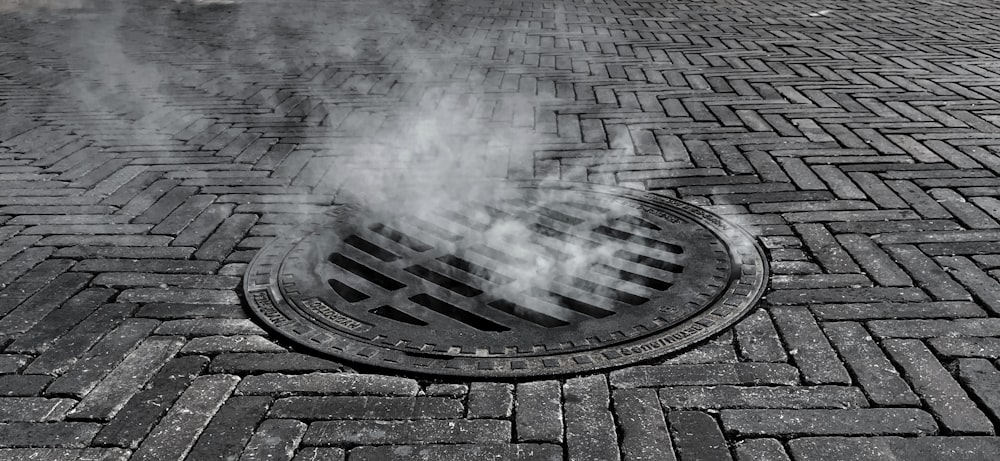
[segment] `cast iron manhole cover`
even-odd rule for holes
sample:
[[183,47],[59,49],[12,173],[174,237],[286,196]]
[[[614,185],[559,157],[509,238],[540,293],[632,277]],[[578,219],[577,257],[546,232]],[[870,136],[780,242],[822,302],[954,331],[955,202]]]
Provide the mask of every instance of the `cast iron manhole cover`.
[[252,312],[273,330],[307,348],[355,362],[420,373],[480,377],[513,377],[564,374],[624,365],[682,349],[728,327],[745,314],[762,294],[768,271],[762,251],[747,233],[703,209],[656,195],[608,187],[567,183],[499,182],[489,203],[476,202],[438,207],[431,216],[383,218],[346,206],[269,244],[252,260],[244,284]]

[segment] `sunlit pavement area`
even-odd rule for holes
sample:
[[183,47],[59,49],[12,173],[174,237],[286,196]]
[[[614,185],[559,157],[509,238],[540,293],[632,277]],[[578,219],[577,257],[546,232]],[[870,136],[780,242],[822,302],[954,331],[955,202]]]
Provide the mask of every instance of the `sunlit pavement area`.
[[[1000,370],[1000,24],[1000,6],[978,1],[484,1],[182,1],[0,0],[0,396],[0,460],[683,460],[1000,460]],[[476,178],[544,178],[615,185],[680,199],[727,217],[752,232],[771,258],[770,286],[758,309],[731,329],[681,354],[608,372],[516,382],[436,379],[370,369],[314,355],[261,328],[247,313],[240,277],[259,248],[337,202],[345,191],[370,195],[400,179],[434,184],[442,175]]]

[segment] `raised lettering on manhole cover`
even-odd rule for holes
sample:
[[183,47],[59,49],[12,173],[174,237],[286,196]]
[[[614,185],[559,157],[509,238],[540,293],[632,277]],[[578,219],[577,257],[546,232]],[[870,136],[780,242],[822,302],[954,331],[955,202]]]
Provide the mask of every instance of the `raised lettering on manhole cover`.
[[729,326],[744,315],[760,297],[768,274],[762,251],[745,231],[698,207],[648,193],[584,184],[500,182],[492,199],[444,206],[420,217],[382,218],[359,209],[337,208],[318,223],[307,225],[275,240],[258,254],[247,271],[245,287],[252,312],[272,330],[306,348],[353,362],[425,374],[483,377],[517,377],[568,374],[620,366],[683,349]]

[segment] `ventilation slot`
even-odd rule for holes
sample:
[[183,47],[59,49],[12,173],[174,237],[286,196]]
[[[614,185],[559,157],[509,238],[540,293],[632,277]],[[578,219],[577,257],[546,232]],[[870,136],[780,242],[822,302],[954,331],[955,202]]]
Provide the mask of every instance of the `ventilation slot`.
[[572,277],[569,284],[574,287],[602,297],[618,301],[632,305],[640,305],[650,300],[647,298],[630,293],[577,277]]
[[568,322],[555,318],[540,312],[535,311],[505,300],[499,300],[488,303],[488,305],[508,314],[528,321],[544,327],[550,328],[568,325]]
[[453,255],[446,255],[437,259],[440,261],[462,271],[483,279],[488,280],[500,285],[510,283],[512,279],[491,270],[483,266],[471,262]]
[[668,289],[673,284],[662,280],[649,277],[603,264],[600,264],[593,267],[596,272],[640,285],[660,291]]
[[589,303],[582,301],[554,292],[537,289],[533,289],[531,293],[533,297],[544,300],[548,300],[561,307],[595,318],[602,318],[614,315],[613,311],[607,310]]
[[641,227],[652,230],[657,231],[663,230],[660,227],[653,223],[639,217],[628,215],[617,217],[618,222],[619,221],[639,227]]
[[482,293],[482,291],[445,275],[436,272],[422,266],[409,266],[405,270],[410,273],[442,287],[466,297],[473,297]]
[[383,274],[355,261],[340,253],[334,253],[329,257],[329,261],[344,269],[377,285],[387,290],[392,291],[406,287],[403,283],[397,281]]
[[391,262],[399,259],[399,256],[372,243],[355,235],[352,235],[344,240],[344,242],[384,262]]
[[603,226],[599,226],[593,230],[597,233],[628,242],[636,243],[650,248],[670,253],[679,254],[683,252],[683,248],[680,246],[663,242],[650,238],[637,235],[624,231]]
[[404,312],[394,307],[386,305],[370,310],[370,312],[383,317],[400,322],[418,326],[426,326],[429,324],[422,320]]
[[355,289],[335,279],[329,279],[328,284],[340,297],[349,302],[354,303],[368,299],[370,296]]
[[496,332],[509,331],[510,328],[499,324],[487,319],[463,310],[451,304],[426,294],[420,294],[411,297],[410,300],[437,313],[482,331],[491,331]]
[[618,250],[613,254],[617,258],[636,263],[664,271],[674,273],[681,273],[683,270],[683,266],[656,258],[627,251],[628,250]]
[[373,224],[368,228],[372,231],[388,239],[398,243],[411,249],[418,252],[424,252],[432,249],[433,247],[416,239],[382,224]]

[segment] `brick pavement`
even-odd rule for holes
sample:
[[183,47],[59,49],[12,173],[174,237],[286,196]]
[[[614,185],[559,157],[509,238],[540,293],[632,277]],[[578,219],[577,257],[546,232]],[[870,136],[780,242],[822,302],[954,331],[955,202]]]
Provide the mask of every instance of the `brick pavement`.
[[[373,460],[377,459],[654,460],[1000,459],[1000,370],[1000,28],[995,4],[966,0],[821,2],[532,0],[517,1],[185,2],[58,0],[0,4],[0,460]],[[773,275],[762,308],[724,334],[679,356],[602,374],[519,383],[442,381],[383,375],[305,354],[260,329],[244,312],[238,287],[245,264],[266,241],[332,204],[347,172],[383,166],[398,131],[420,120],[416,113],[459,129],[440,130],[441,144],[486,152],[466,167],[489,177],[547,177],[621,185],[673,196],[728,216],[755,232],[771,256]],[[421,176],[437,169],[410,162],[398,165]]]

